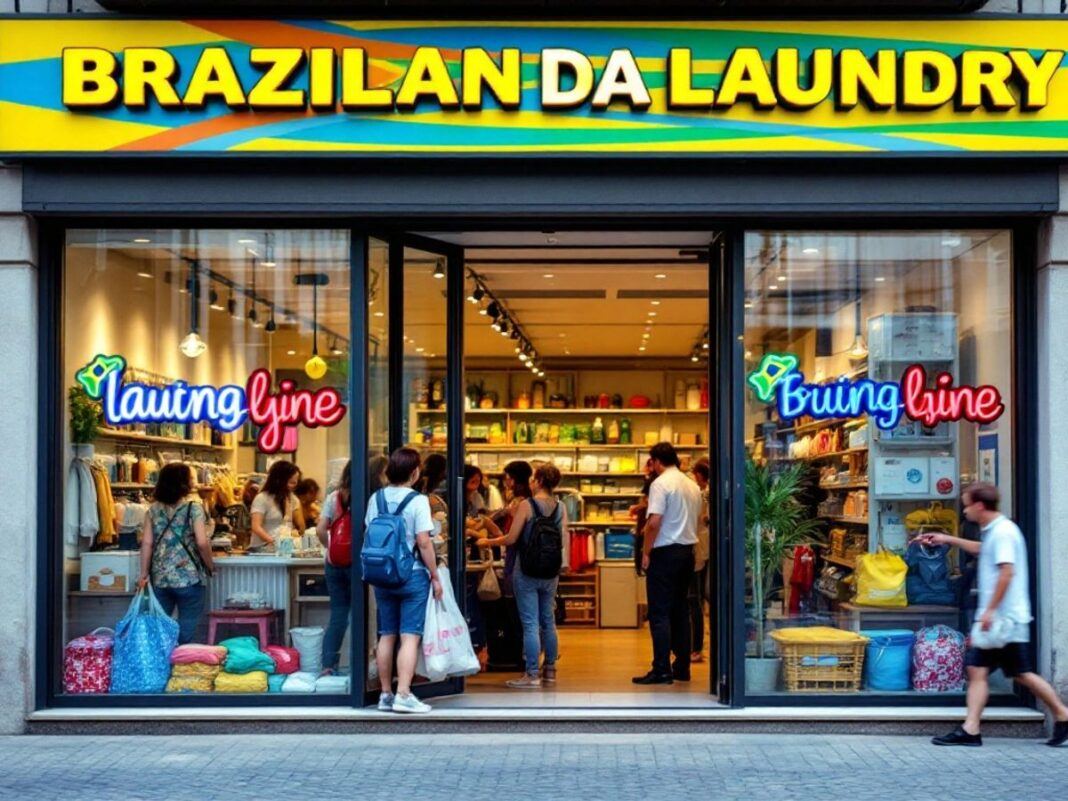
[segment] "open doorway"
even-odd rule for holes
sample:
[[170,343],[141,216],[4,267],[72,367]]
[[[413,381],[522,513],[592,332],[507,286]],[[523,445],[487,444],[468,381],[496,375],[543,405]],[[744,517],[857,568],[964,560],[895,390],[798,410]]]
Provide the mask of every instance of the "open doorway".
[[[716,400],[709,382],[709,254],[712,232],[543,232],[433,233],[424,236],[463,248],[463,451],[465,486],[448,488],[465,502],[463,546],[448,549],[461,559],[468,618],[486,670],[464,681],[464,698],[446,702],[471,705],[682,706],[713,704],[716,646],[712,640],[707,476],[711,412]],[[649,601],[638,534],[652,476],[646,473],[650,448],[660,441],[674,444],[682,472],[705,486],[695,573],[689,590],[691,658],[688,681],[642,687],[631,681],[651,668],[653,646],[646,615]],[[514,463],[556,466],[561,480],[551,493],[565,508],[569,522],[556,598],[559,653],[556,683],[524,693],[506,684],[524,672],[523,633],[513,588],[514,568],[497,534],[507,534],[516,490]],[[429,372],[411,391],[406,426],[410,439],[432,449],[448,440],[444,422],[445,378]],[[441,273],[437,265],[418,271],[429,292]],[[414,329],[406,334],[411,351],[428,346]],[[441,348],[422,351],[432,358]]]

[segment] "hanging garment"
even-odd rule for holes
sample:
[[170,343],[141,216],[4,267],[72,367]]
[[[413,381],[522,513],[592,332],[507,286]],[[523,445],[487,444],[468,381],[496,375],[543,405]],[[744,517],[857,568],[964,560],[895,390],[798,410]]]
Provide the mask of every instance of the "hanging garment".
[[795,546],[793,558],[793,566],[790,579],[791,590],[789,608],[790,613],[800,613],[802,601],[809,599],[815,580],[815,556],[811,547],[807,545]]
[[97,496],[98,531],[94,544],[98,546],[113,545],[117,539],[115,523],[115,510],[110,483],[107,473],[104,468],[94,463],[90,468]]
[[97,506],[96,487],[90,468],[89,460],[76,456],[72,461],[68,475],[64,500],[64,526],[66,543],[77,546],[81,537],[94,538],[99,530],[99,515]]

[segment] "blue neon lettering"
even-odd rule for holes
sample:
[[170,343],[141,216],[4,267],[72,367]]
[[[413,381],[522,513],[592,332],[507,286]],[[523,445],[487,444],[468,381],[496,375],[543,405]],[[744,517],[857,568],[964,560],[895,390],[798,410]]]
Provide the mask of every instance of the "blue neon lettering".
[[805,384],[803,375],[794,371],[779,380],[777,387],[777,404],[782,420],[790,420],[803,416],[810,416],[816,419],[825,419],[855,417],[865,414],[870,415],[880,429],[894,428],[900,420],[903,410],[900,386],[893,382],[878,382],[868,379],[853,381],[843,378],[831,384]]
[[217,388],[205,385],[190,385],[181,380],[161,388],[138,383],[122,383],[123,371],[115,371],[105,378],[103,392],[103,406],[105,418],[112,426],[140,422],[171,422],[184,423],[209,422],[221,431],[227,432],[235,430],[245,423],[248,413],[244,387],[230,384]]
[[878,411],[873,411],[872,415],[878,427],[885,430],[896,427],[901,418],[904,409],[904,405],[901,396],[901,386],[896,383],[887,382],[879,385],[875,407]]
[[791,372],[779,380],[778,391],[778,404],[780,416],[783,420],[789,420],[805,414],[808,398],[808,394],[803,384],[803,376],[796,372]]

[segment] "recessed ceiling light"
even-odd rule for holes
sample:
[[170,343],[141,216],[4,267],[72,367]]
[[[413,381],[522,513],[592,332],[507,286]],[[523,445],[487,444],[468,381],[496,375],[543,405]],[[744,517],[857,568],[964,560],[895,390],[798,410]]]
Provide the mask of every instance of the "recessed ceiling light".
[[297,355],[296,354],[296,350],[295,350],[289,349],[291,350],[287,350],[287,354],[291,356]]
[[752,309],[753,307],[753,303],[748,301],[743,304],[745,309]]
[[787,280],[787,276],[783,275],[778,275],[777,280],[781,282],[785,282]]
[[651,336],[651,334],[647,332],[645,333],[643,333],[642,338],[645,339],[649,339]]
[[565,348],[564,350],[564,354],[566,355],[570,355],[570,350]]
[[654,278],[659,279],[666,279],[667,275],[663,273],[659,273],[654,275]]
[[543,278],[547,279],[551,279],[555,277],[553,273],[545,273],[547,274],[543,274]]
[[802,253],[809,255],[814,255],[819,253],[819,249],[816,247],[806,247],[802,249]]
[[947,237],[942,240],[941,244],[945,247],[958,247],[961,243],[961,237]]
[[242,238],[237,240],[237,243],[247,245],[251,244],[255,244],[255,240],[250,238]]
[[141,244],[146,244],[151,242],[151,239],[147,238],[141,237],[139,238],[135,238],[131,241],[134,243]]
[[384,317],[385,313],[382,311],[376,311],[378,312],[374,312],[374,316],[377,317]]
[[881,276],[876,276],[874,279],[875,282],[885,282],[885,277]]
[[153,278],[153,276],[150,272],[140,271],[136,274],[140,277],[149,279]]
[[651,300],[651,305],[655,306],[659,306],[661,302],[662,301],[657,300],[653,300],[652,302]]
[[744,354],[744,357],[747,359],[752,358],[752,351],[747,349]]
[[414,349],[416,353],[423,353],[426,349],[422,347],[418,347]]
[[768,289],[773,291],[778,289],[779,288],[777,284],[771,284]]
[[709,349],[709,344],[707,341],[702,343],[702,348],[706,350]]
[[277,263],[274,261],[263,261],[262,264],[265,267],[272,268],[277,266]]
[[646,347],[643,345],[638,348],[639,352],[643,352],[646,351]]
[[657,314],[657,312],[653,311],[648,312],[648,314],[649,317],[655,317]]

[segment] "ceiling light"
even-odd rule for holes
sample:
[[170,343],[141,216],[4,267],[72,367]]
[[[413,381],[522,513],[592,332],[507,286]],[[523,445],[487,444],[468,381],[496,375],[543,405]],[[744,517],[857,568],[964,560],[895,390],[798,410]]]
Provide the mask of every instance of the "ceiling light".
[[559,332],[558,335],[561,338],[563,338],[567,336],[568,335],[564,332]]
[[238,312],[238,305],[233,293],[233,289],[231,286],[230,295],[227,304],[227,308],[231,316],[235,319],[240,319]]
[[960,246],[961,242],[961,237],[945,237],[941,242],[942,246],[947,247],[956,247]]
[[422,347],[418,347],[414,349],[416,353],[423,353],[426,349]]
[[551,279],[555,277],[553,273],[545,273],[547,274],[543,274],[543,278],[547,279]]
[[469,302],[478,304],[485,295],[485,292],[483,288],[476,284],[472,292],[468,294],[467,299]]
[[328,370],[328,366],[325,361],[315,352],[306,362],[304,368],[305,374],[310,378],[314,380],[318,380],[325,376]]
[[433,277],[436,279],[445,279],[445,264],[444,259],[437,259],[435,262],[435,266],[433,272]]
[[537,372],[538,377],[540,378],[544,378],[546,374],[544,370],[539,369]]
[[813,247],[809,246],[811,247],[806,247],[802,249],[802,253],[809,255],[814,255],[819,253],[819,249],[817,247]]
[[520,340],[520,333],[519,329],[517,325],[513,323],[510,335],[510,338],[514,340]]
[[487,316],[488,312],[486,307],[480,307],[478,313],[483,316]]
[[770,284],[768,288],[773,291],[778,290],[778,288],[779,288],[777,284]]
[[489,305],[486,308],[486,314],[494,318],[498,317],[502,314],[499,304],[495,301],[491,301]]
[[648,312],[648,314],[649,317],[655,317],[657,314],[657,312],[653,311]]
[[743,304],[743,305],[745,309],[752,309],[754,304],[748,301]]
[[502,325],[502,321],[495,317],[491,324],[491,328],[495,331],[500,332]]
[[520,361],[525,363],[528,359],[529,358],[525,352],[521,352],[518,354],[518,358]]
[[210,287],[208,296],[209,302],[209,306],[211,309],[220,311],[225,310],[225,307],[219,303],[219,294],[212,283]]
[[571,353],[569,349],[565,348],[564,350],[564,354],[566,355],[570,355],[570,353]]
[[287,355],[294,356],[297,354],[296,350],[290,349],[291,350],[287,350]]
[[260,323],[258,321],[258,313],[254,301],[249,307],[246,317],[253,325],[253,327],[260,327]]
[[277,263],[272,260],[266,260],[262,262],[262,266],[270,268],[276,267]]
[[265,326],[265,331],[270,334],[275,333],[277,329],[277,325],[275,319],[275,311],[274,306],[271,306],[270,315],[268,320]]
[[856,360],[860,360],[866,358],[868,354],[868,350],[862,335],[858,333],[855,338],[854,342],[849,352],[849,358]]
[[131,242],[138,244],[146,244],[151,242],[151,239],[142,237],[140,238],[134,238]]
[[693,353],[691,356],[691,361],[695,363],[699,361],[699,357],[697,353]]
[[379,318],[384,317],[385,312],[380,311],[376,311],[378,312],[374,312],[374,316]]
[[638,348],[639,352],[642,352],[646,351],[646,346],[643,345]]
[[787,280],[787,276],[783,275],[778,275],[777,280],[781,282],[785,282]]
[[648,339],[651,337],[651,334],[647,332],[645,333],[643,333],[642,338],[647,340]]
[[654,278],[659,279],[666,279],[667,275],[663,273],[659,273],[654,275]]
[[335,335],[331,347],[331,353],[334,355],[343,355],[343,350],[339,346],[338,339]]
[[255,244],[255,240],[250,238],[243,238],[237,240],[238,245],[239,244],[247,245],[251,244]]
[[702,349],[707,350],[709,349],[709,343],[705,340],[702,344]]
[[200,356],[206,351],[208,346],[195,330],[191,330],[181,341],[179,347],[180,351],[186,356],[190,358],[195,358]]
[[653,300],[652,302],[651,300],[651,305],[655,306],[659,306],[661,302],[662,301],[657,300]]
[[885,279],[886,280],[884,276],[876,276],[874,279],[875,282],[885,282]]
[[752,358],[752,351],[747,349],[744,353],[744,358],[748,359]]
[[502,336],[507,337],[510,335],[509,324],[506,318],[501,322],[500,327],[500,332]]
[[136,274],[140,277],[149,279],[153,278],[153,276],[150,272],[140,271]]

